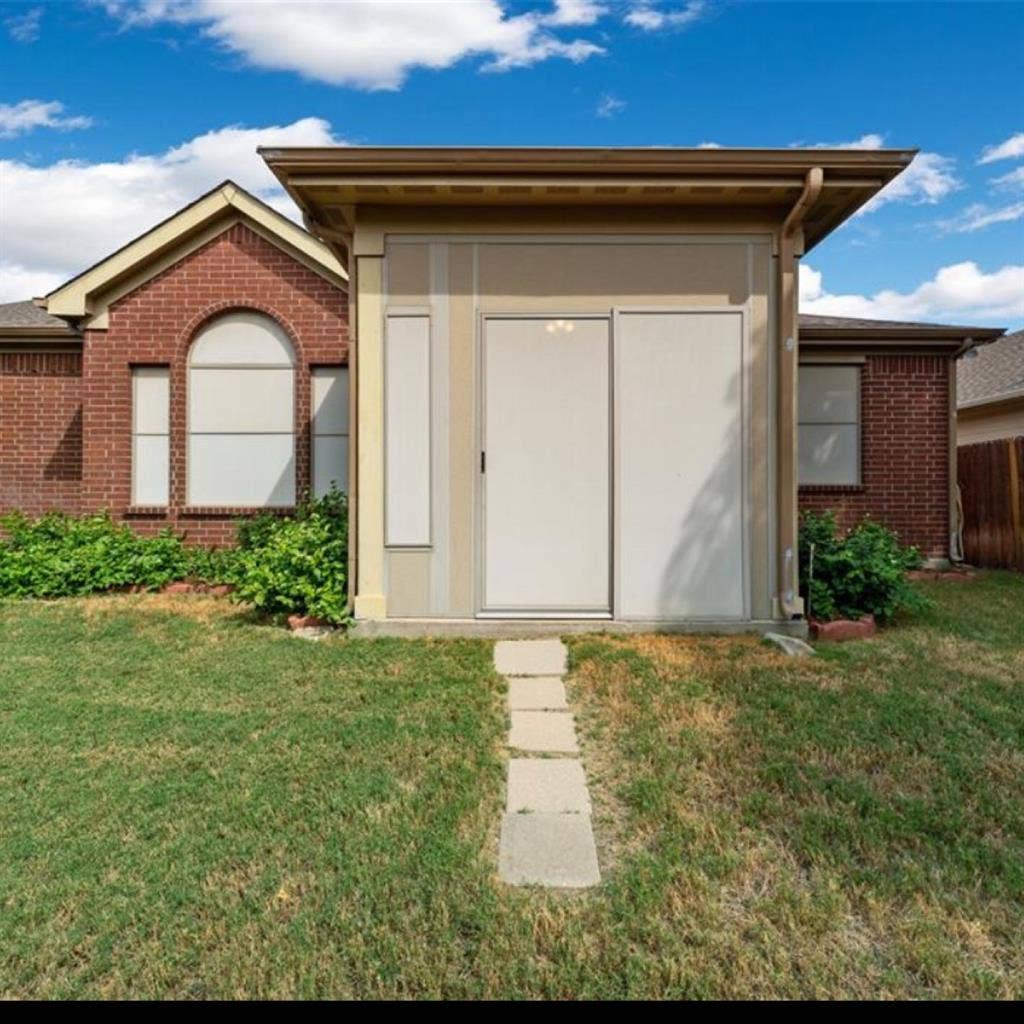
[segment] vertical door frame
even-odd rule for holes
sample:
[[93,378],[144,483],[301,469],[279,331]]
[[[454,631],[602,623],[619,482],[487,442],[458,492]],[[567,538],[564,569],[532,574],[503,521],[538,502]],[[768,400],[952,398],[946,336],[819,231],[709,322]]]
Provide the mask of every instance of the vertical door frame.
[[[475,437],[476,443],[476,460],[474,498],[474,517],[475,527],[474,605],[476,618],[523,619],[587,619],[610,620],[615,618],[615,497],[616,491],[615,466],[615,379],[614,310],[603,311],[570,312],[562,311],[478,311],[476,316],[477,388]],[[480,452],[487,452],[486,419],[486,388],[487,382],[486,327],[488,320],[523,320],[538,321],[551,319],[604,321],[607,329],[608,387],[607,403],[608,423],[608,519],[607,528],[608,590],[608,610],[494,610],[486,608],[486,481],[480,465]]]

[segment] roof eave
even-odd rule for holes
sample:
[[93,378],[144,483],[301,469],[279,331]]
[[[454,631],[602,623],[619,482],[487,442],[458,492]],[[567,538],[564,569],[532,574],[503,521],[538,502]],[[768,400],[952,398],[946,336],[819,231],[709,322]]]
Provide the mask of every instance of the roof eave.
[[[318,179],[318,186],[355,190],[376,176],[381,184],[375,205],[410,201],[399,196],[402,178],[429,178],[450,179],[465,194],[467,185],[483,184],[493,189],[497,180],[506,185],[534,179],[539,189],[545,177],[552,191],[571,185],[579,191],[577,202],[632,205],[638,201],[640,191],[658,177],[695,189],[725,184],[748,193],[759,188],[802,190],[806,174],[815,166],[824,169],[826,187],[837,197],[820,217],[808,220],[806,244],[809,249],[851,216],[909,165],[917,150],[780,149],[704,150],[655,148],[633,149],[346,147],[292,148],[264,147],[258,151],[293,200],[315,224],[323,225],[321,211],[306,190]],[[597,190],[614,178],[619,186],[624,178],[633,180],[634,194],[599,195]],[[465,205],[494,205],[494,198],[464,199]],[[536,205],[541,201],[536,194],[521,196],[522,205]],[[419,200],[424,205],[440,205],[440,199],[435,197]],[[352,204],[348,197],[336,205]],[[720,205],[709,198],[708,206]],[[451,197],[443,204],[455,205]]]

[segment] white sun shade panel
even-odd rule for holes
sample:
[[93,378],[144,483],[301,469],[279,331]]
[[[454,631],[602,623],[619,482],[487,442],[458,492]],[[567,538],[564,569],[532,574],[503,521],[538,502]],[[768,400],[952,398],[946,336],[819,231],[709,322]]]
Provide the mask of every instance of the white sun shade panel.
[[132,371],[132,504],[140,506],[167,506],[169,499],[169,367],[135,367]]
[[241,311],[221,316],[204,329],[193,344],[190,354],[191,366],[212,365],[292,365],[294,361],[292,347],[284,330],[270,318],[254,312]]
[[312,463],[312,481],[314,497],[321,497],[328,492],[332,483],[345,492],[348,488],[348,380],[347,367],[315,367],[312,376],[312,428],[313,440]]
[[430,465],[430,321],[427,315],[388,316],[385,343],[385,394],[386,542],[389,546],[427,546],[431,543]]
[[619,614],[625,618],[648,619],[735,618],[744,615],[742,315],[738,312],[623,313],[616,320],[619,499],[618,549],[619,577]]
[[291,434],[202,434],[190,436],[188,449],[189,503],[194,506],[267,507],[292,506],[295,502],[295,478],[294,439]]

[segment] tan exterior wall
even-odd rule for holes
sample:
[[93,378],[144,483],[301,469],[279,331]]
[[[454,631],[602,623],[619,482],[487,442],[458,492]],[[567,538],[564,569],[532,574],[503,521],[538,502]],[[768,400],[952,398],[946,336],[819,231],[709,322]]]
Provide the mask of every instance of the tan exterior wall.
[[[704,214],[697,218],[646,210],[619,214],[576,212],[570,221],[564,211],[530,211],[528,219],[509,211],[487,211],[484,220],[470,213],[389,209],[390,222],[360,210],[353,249],[357,256],[384,252],[384,316],[389,308],[428,307],[432,325],[432,505],[434,528],[430,549],[384,551],[386,607],[388,617],[470,617],[476,613],[479,316],[484,313],[536,312],[540,314],[611,313],[615,307],[740,307],[746,312],[745,413],[749,436],[746,479],[750,561],[750,610],[753,618],[771,618],[774,586],[774,461],[772,337],[773,224],[752,214],[733,224]],[[362,538],[378,533],[361,518]],[[659,242],[654,233],[674,236]]]
[[1024,397],[1013,401],[993,406],[959,410],[957,414],[957,445],[961,446],[1004,438],[1019,436],[1024,436]]

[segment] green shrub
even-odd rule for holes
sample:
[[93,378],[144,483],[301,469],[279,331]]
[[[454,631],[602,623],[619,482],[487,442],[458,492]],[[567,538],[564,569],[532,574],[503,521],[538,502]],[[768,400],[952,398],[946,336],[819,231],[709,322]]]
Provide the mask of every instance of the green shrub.
[[18,512],[0,518],[3,537],[0,541],[0,597],[49,597],[76,596],[136,586],[155,590],[172,581],[188,578],[210,583],[233,582],[235,552],[186,547],[180,538],[168,529],[153,536],[139,536],[127,526],[114,524],[106,512],[81,518],[53,512],[32,521]]
[[[809,613],[819,619],[856,618],[870,612],[881,622],[890,621],[900,610],[915,611],[926,607],[928,602],[912,588],[906,578],[906,572],[921,565],[921,557],[915,548],[901,546],[895,533],[867,517],[844,536],[838,532],[834,514],[827,512],[822,514],[806,513],[801,517],[799,548],[802,591],[809,604]],[[814,549],[812,576],[811,557],[812,544]]]
[[239,523],[237,571],[235,596],[265,613],[294,613],[315,616],[336,624],[344,623],[347,616],[347,503],[345,495],[333,488],[329,494],[320,499],[302,502],[294,517],[259,516]]

